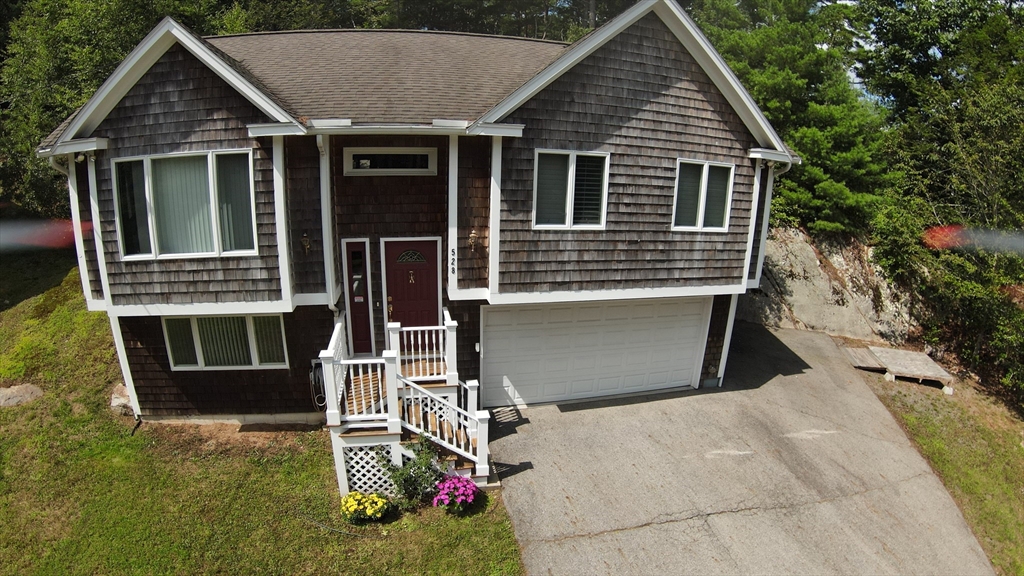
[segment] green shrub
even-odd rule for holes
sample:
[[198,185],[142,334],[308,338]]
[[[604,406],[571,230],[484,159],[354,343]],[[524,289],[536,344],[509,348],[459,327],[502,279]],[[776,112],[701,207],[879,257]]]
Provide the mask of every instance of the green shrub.
[[416,442],[408,445],[415,457],[400,466],[395,465],[382,453],[378,454],[379,461],[388,473],[395,488],[399,506],[405,509],[414,508],[429,501],[430,497],[436,492],[437,484],[442,478],[443,474],[437,463],[437,454],[433,443],[425,437],[421,436]]

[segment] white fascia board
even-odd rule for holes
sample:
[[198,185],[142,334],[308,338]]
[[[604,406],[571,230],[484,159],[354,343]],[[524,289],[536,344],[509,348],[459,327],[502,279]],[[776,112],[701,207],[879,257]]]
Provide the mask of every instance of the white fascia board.
[[471,124],[465,120],[437,119],[433,119],[431,125],[437,127],[463,129],[467,128]]
[[514,304],[531,304],[614,300],[683,297],[694,296],[711,296],[729,294],[740,294],[745,292],[745,284],[688,287],[624,289],[615,290],[571,291],[562,292],[492,293],[488,296],[489,303],[493,305]]
[[312,127],[308,132],[313,134],[334,135],[351,135],[355,134],[378,135],[466,135],[466,129],[440,126],[422,125],[382,125],[330,126],[320,127],[311,122]]
[[475,124],[497,123],[570,69],[602,46],[609,40],[643,17],[656,5],[665,0],[644,0],[635,5],[580,41],[570,47],[564,54],[522,86],[504,99],[479,119]]
[[290,313],[294,311],[294,305],[288,301],[279,300],[259,302],[236,302],[172,304],[108,305],[107,310],[111,316],[119,317],[142,316],[208,316],[231,315],[271,314]]
[[316,129],[329,128],[336,128],[349,127],[353,124],[350,119],[313,119],[308,122],[309,126]]
[[295,306],[327,305],[331,303],[329,295],[326,293],[304,293],[302,294],[294,294],[292,297],[292,301]]
[[746,283],[747,290],[757,289],[761,286],[758,278],[753,279],[748,279]]
[[175,43],[179,43],[267,115],[278,122],[298,123],[291,116],[211,51],[206,45],[171,18],[166,17],[140,42],[107,79],[85,105],[58,140],[58,145],[81,135],[88,135],[96,128],[123,97],[138,81]]
[[448,290],[448,296],[449,300],[457,301],[488,300],[491,295],[489,288],[473,288],[471,289],[464,289]]
[[277,136],[282,135],[286,136],[295,135],[304,135],[308,132],[302,125],[295,123],[288,122],[286,123],[270,123],[248,124],[247,126],[249,137]]
[[785,145],[731,69],[689,16],[673,0],[660,0],[653,10],[677,37],[691,55],[700,65],[727,99],[761,146],[766,147],[770,146],[776,150],[786,151]]
[[748,152],[748,157],[754,159],[763,159],[769,161],[800,163],[800,159],[789,154],[788,152],[771,149],[757,148],[751,148]]
[[466,134],[473,136],[498,136],[520,138],[526,125],[520,124],[484,123],[477,123],[467,128]]
[[107,149],[109,143],[107,138],[83,138],[64,141],[55,145],[51,148],[38,150],[37,154],[40,158],[67,154],[74,154],[98,150],[103,150]]

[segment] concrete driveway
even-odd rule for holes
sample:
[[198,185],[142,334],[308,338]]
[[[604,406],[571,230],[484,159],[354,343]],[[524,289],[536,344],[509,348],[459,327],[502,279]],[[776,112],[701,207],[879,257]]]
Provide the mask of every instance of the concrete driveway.
[[724,388],[657,396],[497,411],[491,449],[504,485],[503,495],[529,574],[636,574],[723,573],[993,574],[992,567],[946,490],[892,418],[826,334],[788,330],[771,332],[757,325],[737,323]]

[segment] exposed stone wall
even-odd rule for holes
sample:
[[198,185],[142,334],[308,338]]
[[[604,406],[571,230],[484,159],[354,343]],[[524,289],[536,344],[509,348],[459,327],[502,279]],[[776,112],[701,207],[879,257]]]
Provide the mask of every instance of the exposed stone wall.
[[871,264],[871,248],[855,241],[848,244],[830,243],[813,244],[807,236],[797,229],[772,230],[766,246],[766,258],[759,291],[751,291],[738,299],[737,319],[790,328],[817,330],[836,335],[868,340],[885,340],[898,343],[904,341],[911,326],[907,296],[897,291],[886,281],[878,267]]

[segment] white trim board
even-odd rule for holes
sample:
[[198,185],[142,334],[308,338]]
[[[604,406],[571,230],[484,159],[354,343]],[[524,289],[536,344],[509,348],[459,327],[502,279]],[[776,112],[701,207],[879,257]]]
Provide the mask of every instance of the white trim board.
[[137,419],[141,414],[141,410],[131,371],[123,336],[117,316],[110,314],[109,317],[112,333],[125,385],[128,392],[131,405]]
[[499,291],[500,255],[500,237],[502,165],[502,136],[492,136],[492,144],[490,178],[489,227],[488,235],[489,239],[488,254],[489,259],[488,266],[488,289],[491,295],[496,295]]
[[170,17],[165,17],[132,51],[82,108],[60,137],[55,147],[75,138],[90,135],[123,97],[154,64],[176,43],[180,44],[254,105],[276,122],[301,125],[268,96],[259,90],[218,56],[205,42]]
[[753,161],[754,171],[753,190],[751,204],[750,215],[748,223],[748,234],[747,243],[744,260],[744,272],[743,277],[749,282],[750,267],[752,255],[752,249],[759,205],[759,193],[761,180],[762,162],[759,158]]
[[316,141],[319,153],[319,178],[321,202],[322,247],[324,254],[324,262],[325,288],[328,299],[327,306],[335,307],[338,297],[334,247],[335,238],[332,225],[334,220],[332,209],[330,155],[331,154],[330,137],[318,135]]
[[108,305],[107,310],[109,315],[117,317],[144,316],[171,316],[232,315],[288,313],[293,312],[295,307],[292,302],[278,300],[258,302],[221,302],[199,303],[169,304],[154,304]]
[[555,303],[560,302],[576,302],[633,299],[711,296],[729,294],[742,294],[746,291],[745,283],[738,284],[686,287],[648,288],[609,290],[550,292],[496,293],[489,294],[488,300],[491,305]]
[[789,157],[787,148],[731,70],[694,23],[673,0],[643,0],[569,48],[562,56],[482,116],[470,128],[499,122],[574,66],[603,46],[607,42],[651,12],[655,13],[676,36],[687,50],[701,66],[737,112],[760,146],[773,148]]
[[[272,153],[274,198],[275,202],[275,224],[282,300],[291,304],[294,290],[293,285],[294,280],[291,273],[290,250],[290,243],[288,233],[288,216],[286,198],[284,136],[274,136]],[[255,205],[255,187],[253,192]],[[255,248],[259,249],[258,243]]]
[[88,169],[89,187],[95,249],[97,253],[98,264],[104,302],[111,303],[108,275],[108,267],[102,235],[98,194],[96,156],[91,154],[86,159]]

